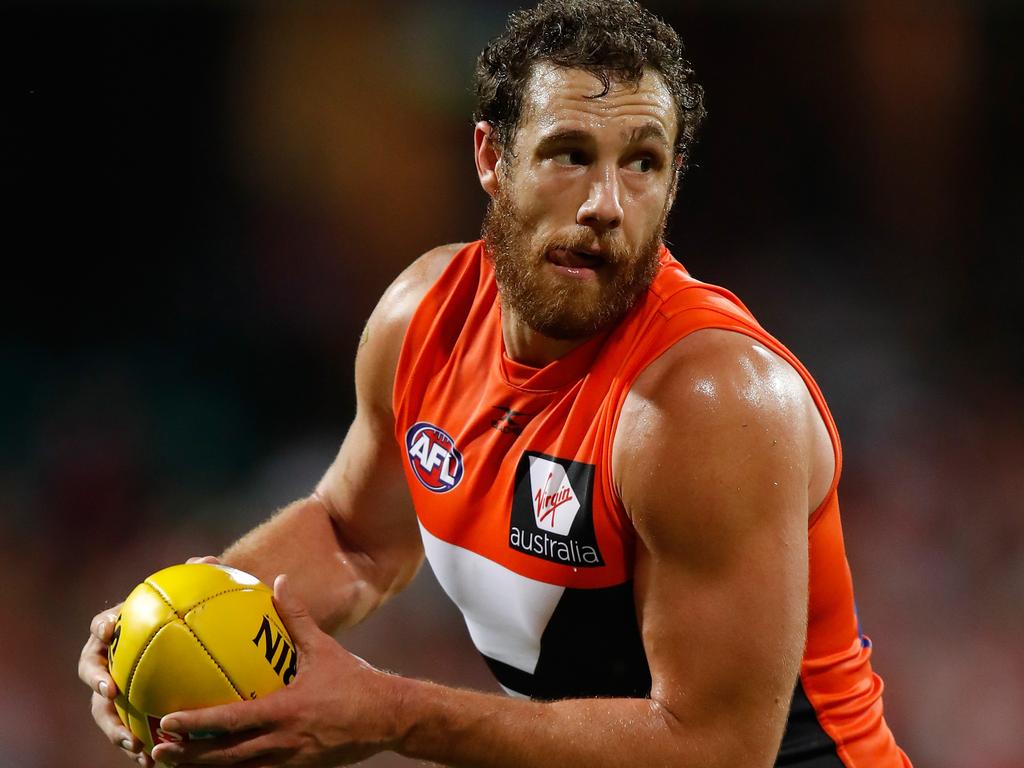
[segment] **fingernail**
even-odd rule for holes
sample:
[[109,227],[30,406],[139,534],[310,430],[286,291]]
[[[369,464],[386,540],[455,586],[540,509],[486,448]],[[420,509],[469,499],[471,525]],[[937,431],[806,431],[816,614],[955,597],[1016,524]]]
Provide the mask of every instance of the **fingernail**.
[[100,694],[104,697],[108,697],[108,685],[106,681],[101,681],[98,685],[98,689]]
[[133,741],[128,738],[124,738],[121,742],[121,747],[129,751],[132,751],[133,745]]
[[101,636],[105,635],[106,621],[100,621],[97,626],[97,634]]
[[145,766],[147,765],[146,760],[146,756],[144,755],[140,755],[137,759],[137,763],[141,766]]
[[161,721],[160,728],[164,731],[172,734],[179,735],[180,731],[180,722],[173,718],[169,719],[166,718]]

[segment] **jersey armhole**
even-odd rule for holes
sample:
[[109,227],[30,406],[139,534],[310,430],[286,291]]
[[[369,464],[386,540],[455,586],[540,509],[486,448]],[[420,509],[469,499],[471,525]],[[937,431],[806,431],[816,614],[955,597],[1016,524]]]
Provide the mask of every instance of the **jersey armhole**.
[[[437,316],[439,308],[445,302],[434,300],[442,286],[453,280],[453,273],[463,273],[468,267],[460,257],[467,249],[479,244],[479,241],[463,244],[452,255],[450,259],[423,294],[411,316],[403,334],[391,393],[392,412],[395,418],[396,436],[402,442],[399,434],[400,414],[411,380],[410,373],[415,366],[415,357],[420,351],[420,341],[428,335],[433,318]],[[428,311],[432,312],[425,321],[424,317]]]

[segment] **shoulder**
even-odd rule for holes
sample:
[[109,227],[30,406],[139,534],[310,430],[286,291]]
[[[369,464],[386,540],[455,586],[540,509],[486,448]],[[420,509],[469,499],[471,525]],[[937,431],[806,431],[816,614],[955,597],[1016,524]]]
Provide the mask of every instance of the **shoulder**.
[[403,341],[410,322],[423,298],[464,244],[455,243],[439,246],[423,254],[398,275],[382,295],[366,324],[360,340],[356,361],[356,383],[361,405],[368,405],[384,412],[390,412],[392,388]]
[[706,329],[692,333],[672,346],[637,378],[624,401],[613,446],[613,475],[625,507],[639,530],[647,510],[674,506],[687,514],[699,514],[739,500],[775,493],[783,482],[794,500],[803,494],[802,513],[809,514],[828,490],[834,469],[830,438],[802,376],[787,362],[755,339],[733,331]]
[[382,329],[387,327],[404,332],[417,308],[425,295],[451,261],[454,256],[465,244],[461,243],[440,245],[423,254],[402,271],[385,291],[369,321]]
[[809,396],[800,374],[784,360],[756,339],[738,332],[719,329],[703,329],[690,334],[676,343],[642,372],[631,388],[626,401],[626,407],[650,403],[685,414],[688,418],[726,416],[730,413],[769,416],[805,406]]

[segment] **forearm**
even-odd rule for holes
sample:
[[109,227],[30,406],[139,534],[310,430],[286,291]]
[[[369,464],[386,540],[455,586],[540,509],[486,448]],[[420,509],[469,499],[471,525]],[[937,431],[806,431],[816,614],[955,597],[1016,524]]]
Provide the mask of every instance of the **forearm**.
[[661,766],[676,768],[710,768],[741,765],[747,768],[772,765],[778,744],[766,744],[763,735],[737,733],[736,724],[697,722],[684,725],[664,707],[651,699],[578,699],[547,703],[455,689],[402,678],[396,685],[401,705],[396,708],[398,753],[460,768],[573,768],[577,766],[618,768],[624,765]]
[[328,631],[358,623],[379,604],[383,596],[371,577],[372,559],[343,540],[324,504],[315,494],[294,502],[248,533],[225,550],[221,558],[223,562],[253,574],[269,585],[277,575],[285,573],[319,625]]

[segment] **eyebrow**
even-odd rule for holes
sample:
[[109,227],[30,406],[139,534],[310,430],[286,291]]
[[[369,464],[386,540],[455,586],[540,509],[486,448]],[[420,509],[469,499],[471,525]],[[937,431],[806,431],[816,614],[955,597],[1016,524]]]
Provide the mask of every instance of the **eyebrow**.
[[581,144],[594,142],[593,136],[588,132],[576,129],[567,129],[556,131],[543,137],[538,144],[537,150],[542,151],[565,144],[572,143],[576,143]]
[[633,129],[629,134],[627,139],[630,144],[639,143],[647,139],[654,139],[660,142],[667,148],[669,147],[669,141],[661,126],[656,123],[650,122],[643,126]]
[[[542,152],[546,150],[570,143],[586,144],[594,142],[594,137],[589,132],[577,129],[564,129],[552,133],[542,138],[538,144],[537,150]],[[656,123],[651,122],[622,134],[629,144],[636,144],[648,139],[653,139],[659,142],[668,150],[670,146],[666,135],[661,127]]]

